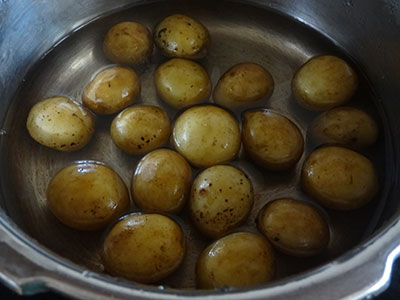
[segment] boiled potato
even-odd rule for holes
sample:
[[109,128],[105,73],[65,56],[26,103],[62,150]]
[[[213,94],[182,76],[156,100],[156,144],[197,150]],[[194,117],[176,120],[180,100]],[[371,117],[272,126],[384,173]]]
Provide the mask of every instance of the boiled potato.
[[111,230],[108,234],[104,242],[103,251],[103,260],[106,271],[112,275],[122,277],[142,283],[151,283],[156,282],[166,277],[176,270],[183,260],[185,252],[185,242],[183,233],[178,224],[171,219],[165,216],[157,214],[135,214],[127,217],[118,222]]
[[211,92],[211,85],[209,77],[207,73],[202,66],[192,61],[178,58],[174,58],[159,66],[155,73],[154,81],[157,92],[161,99],[170,105],[176,108],[181,108],[190,106],[207,100]]
[[303,153],[304,143],[302,135],[297,126],[291,121],[285,117],[269,110],[259,110],[257,111],[249,111],[244,114],[244,118],[242,132],[242,139],[244,147],[251,159],[261,166],[269,170],[276,171],[282,171],[293,167],[298,161]]
[[94,230],[101,229],[108,225],[122,214],[128,208],[130,200],[128,190],[124,183],[117,173],[109,167],[102,164],[91,162],[84,162],[70,165],[62,169],[53,177],[48,186],[47,193],[47,202],[50,209],[55,216],[64,224],[72,228],[82,230]]
[[205,56],[210,43],[210,38],[208,30],[200,23],[189,17],[180,14],[176,14],[168,17],[161,21],[156,27],[154,31],[154,37],[155,43],[159,48],[163,54],[169,57],[178,57],[192,59],[197,59]]
[[169,213],[179,213],[182,209],[189,197],[191,180],[191,170],[189,165],[181,155],[174,151],[167,149],[158,149],[148,154],[141,159],[135,171],[132,181],[131,190],[134,202],[140,208],[146,211],[155,211]]
[[227,162],[235,159],[240,149],[240,130],[237,122],[228,112],[221,108],[214,106],[208,105],[189,108],[179,116],[175,123],[173,130],[173,141],[176,149],[181,154],[195,167],[206,167]]
[[153,44],[150,31],[142,24],[135,22],[123,22],[113,26],[106,34],[103,44],[103,49],[105,54],[108,59],[115,63],[130,65],[136,65],[147,61],[152,52]]
[[98,73],[90,83],[89,83],[84,92],[82,98],[83,103],[93,111],[98,114],[113,114],[131,105],[134,101],[140,91],[140,82],[135,72],[129,69],[121,67],[110,67]]
[[162,146],[168,141],[171,133],[171,128],[170,121],[166,113],[161,108],[154,106],[149,106],[142,105],[128,108],[119,113],[113,121],[111,127],[111,137],[114,143],[121,149],[129,154],[138,155],[144,154]]
[[196,269],[196,277],[198,288],[207,289],[219,288],[227,286],[238,287],[245,287],[265,283],[273,279],[275,272],[275,257],[273,249],[266,239],[256,234],[247,232],[240,232],[231,234],[220,239],[208,246],[201,254],[197,262]]
[[295,97],[300,104],[309,109],[314,110],[326,110],[343,104],[349,101],[357,89],[358,83],[357,73],[343,60],[337,57],[327,55],[315,57],[306,62],[296,73],[292,82],[292,89]]
[[324,113],[315,119],[309,129],[309,133],[312,138],[321,143],[337,143],[346,145],[355,148],[360,149],[368,147],[375,143],[378,135],[378,126],[374,119],[368,114],[362,110],[351,107],[338,107]]
[[259,229],[269,240],[276,248],[287,254],[301,257],[312,256],[322,252],[328,245],[330,233],[328,225],[326,221],[319,211],[315,207],[300,201],[287,198],[271,201],[261,210],[257,220],[257,224]]
[[315,199],[321,204],[329,208],[340,210],[350,210],[360,208],[373,199],[378,190],[378,181],[376,171],[372,163],[364,156],[356,152],[346,148],[334,146],[326,146],[313,151],[304,163],[302,171],[302,186],[305,192]]
[[241,63],[230,68],[219,80],[214,90],[213,97],[215,103],[230,108],[234,108],[255,103],[268,98],[272,93],[274,86],[274,82],[270,73],[260,65],[252,63]]
[[86,109],[78,103],[68,98],[62,96],[45,99],[35,104],[31,109],[28,116],[26,124],[29,133],[35,141],[43,145],[56,150],[68,152],[78,150],[88,144],[94,132],[95,126],[95,121],[93,115]]
[[253,189],[252,184],[245,173],[234,167],[226,165],[218,165],[209,168],[200,173],[195,180],[192,187],[190,199],[190,214],[193,222],[200,232],[208,237],[215,238],[220,237],[241,224],[246,220],[251,210],[253,203]]

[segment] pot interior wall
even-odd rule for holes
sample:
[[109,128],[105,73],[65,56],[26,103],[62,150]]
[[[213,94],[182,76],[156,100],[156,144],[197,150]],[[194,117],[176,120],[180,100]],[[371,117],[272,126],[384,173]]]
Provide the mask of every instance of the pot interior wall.
[[[102,241],[107,230],[95,232],[79,232],[65,227],[51,214],[46,205],[46,190],[48,182],[58,170],[77,160],[96,160],[104,162],[113,167],[121,176],[128,186],[138,158],[123,153],[112,143],[109,132],[112,117],[98,117],[96,132],[90,144],[81,151],[70,153],[57,152],[39,145],[31,139],[25,127],[26,118],[30,108],[37,102],[48,97],[62,94],[80,102],[83,89],[97,71],[110,65],[102,51],[102,41],[106,32],[113,24],[128,20],[138,21],[152,28],[165,16],[175,13],[183,13],[201,21],[209,30],[212,38],[212,45],[208,56],[200,61],[210,75],[214,86],[221,75],[232,65],[241,62],[254,62],[264,66],[271,72],[275,82],[274,94],[263,106],[280,112],[292,118],[300,127],[305,138],[308,125],[317,114],[299,107],[293,98],[290,87],[293,74],[310,57],[323,54],[333,54],[343,57],[359,69],[357,63],[352,61],[345,52],[318,32],[282,15],[248,5],[215,1],[196,3],[163,3],[142,5],[102,17],[73,33],[43,57],[27,75],[14,99],[6,117],[4,130],[8,133],[2,144],[3,159],[6,165],[1,174],[6,188],[2,205],[9,216],[29,235],[56,254],[92,271],[103,271],[100,255]],[[332,260],[358,244],[375,230],[386,199],[378,197],[364,208],[351,212],[341,212],[327,211],[332,237],[327,251],[314,258],[300,259],[278,254],[278,279],[305,271]],[[260,208],[273,199],[288,196],[307,201],[313,201],[300,191],[299,172],[305,157],[317,146],[307,139],[304,155],[294,170],[281,174],[267,172],[250,163],[242,149],[239,159],[231,164],[238,166],[248,173],[255,187],[255,204],[248,220],[239,230],[256,231],[254,220]],[[176,217],[183,225],[187,242],[187,256],[181,268],[169,278],[160,283],[171,287],[184,288],[194,288],[194,268],[196,259],[200,252],[210,241],[200,236],[192,226],[186,211]],[[156,105],[165,109],[172,120],[180,113],[169,108],[157,98],[153,83],[153,74],[156,67],[167,59],[155,50],[148,65],[135,68],[141,79],[142,93],[136,104],[144,103]],[[359,71],[360,81],[359,90],[349,105],[362,107],[380,121],[379,109],[364,74]],[[381,190],[392,180],[385,175],[386,152],[383,126],[376,146],[363,153],[374,161],[380,176]],[[240,111],[234,111],[235,116],[240,119]],[[132,204],[130,212],[139,211]],[[194,176],[200,171],[193,168]]]

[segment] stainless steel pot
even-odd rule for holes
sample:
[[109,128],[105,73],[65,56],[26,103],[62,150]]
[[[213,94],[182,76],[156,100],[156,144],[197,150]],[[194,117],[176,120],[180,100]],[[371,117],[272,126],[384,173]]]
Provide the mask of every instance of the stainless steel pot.
[[[297,299],[321,298],[328,299],[349,298],[356,299],[381,292],[388,285],[393,261],[400,252],[400,203],[397,199],[400,189],[400,142],[400,103],[397,98],[400,93],[400,62],[398,54],[400,47],[400,4],[396,1],[371,1],[266,0],[230,1],[237,3],[181,1],[166,4],[162,1],[106,0],[15,1],[1,0],[0,5],[0,96],[2,107],[0,111],[1,129],[0,278],[7,286],[21,294],[30,294],[50,289],[79,298],[90,299],[122,298],[147,299]],[[371,209],[374,213],[358,234],[362,239],[339,256],[319,267],[275,282],[266,286],[259,286],[249,289],[224,289],[212,291],[178,290],[140,285],[117,279],[93,271],[101,268],[80,262],[90,260],[90,253],[80,252],[80,239],[87,239],[95,244],[101,236],[82,235],[78,238],[62,228],[43,211],[43,187],[47,182],[39,183],[35,180],[48,169],[48,165],[39,165],[34,158],[38,153],[33,143],[22,129],[28,108],[42,94],[59,92],[54,90],[43,92],[39,85],[59,88],[61,93],[68,93],[61,87],[64,80],[83,70],[88,61],[101,66],[103,62],[91,58],[96,51],[81,38],[74,41],[89,54],[78,59],[72,55],[57,56],[57,51],[50,53],[51,65],[41,65],[40,60],[69,34],[95,18],[127,7],[137,7],[132,16],[146,19],[148,15],[158,19],[169,11],[180,11],[201,8],[203,15],[208,17],[222,36],[234,29],[223,22],[230,19],[241,28],[239,34],[248,42],[240,48],[245,52],[263,38],[259,33],[267,28],[270,21],[282,35],[274,36],[271,31],[267,44],[270,57],[263,56],[262,50],[252,54],[253,59],[279,60],[283,54],[291,58],[286,71],[275,70],[276,75],[283,78],[302,63],[307,57],[330,48],[324,44],[334,44],[347,53],[364,73],[371,84],[376,102],[374,106],[382,121],[382,149],[378,162],[383,173],[381,199]],[[78,154],[57,160],[60,156],[40,152],[40,157],[50,164],[61,166],[68,161],[80,158]],[[25,84],[28,72],[35,64],[45,69],[50,78],[33,71],[28,77],[38,79],[32,86]],[[14,170],[32,154],[30,169]],[[80,90],[85,83],[79,77],[68,81]],[[304,33],[310,31],[306,27],[313,29],[325,38],[317,39]],[[304,37],[315,47],[308,50],[300,40]],[[357,218],[347,216],[347,227],[357,223]],[[230,55],[236,55],[230,45],[226,43],[224,51]],[[231,62],[222,55],[216,58],[223,65]],[[273,99],[276,105],[278,97],[289,98],[283,91]],[[279,15],[288,16],[291,21],[281,23]],[[59,67],[61,63],[70,63],[67,71]],[[64,238],[78,245],[67,245],[60,240]],[[120,172],[128,176],[122,166],[118,166]],[[124,163],[134,164],[133,160],[125,159]],[[66,246],[77,251],[64,251]],[[231,40],[235,37],[229,35],[224,39]],[[147,9],[148,14],[139,15]],[[51,79],[56,82],[49,86]],[[79,92],[71,96],[79,97]],[[88,74],[94,71],[89,68]],[[155,96],[150,93],[144,96]]]

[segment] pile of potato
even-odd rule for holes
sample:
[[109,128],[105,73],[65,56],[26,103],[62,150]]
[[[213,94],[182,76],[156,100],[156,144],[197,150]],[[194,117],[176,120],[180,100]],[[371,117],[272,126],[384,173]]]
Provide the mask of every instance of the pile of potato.
[[[210,34],[202,24],[185,15],[173,15],[164,19],[155,27],[153,36],[144,25],[134,22],[123,22],[112,27],[105,36],[103,47],[106,57],[117,65],[101,70],[84,89],[81,104],[65,97],[55,97],[41,101],[32,107],[26,122],[30,135],[40,144],[61,151],[76,151],[88,144],[95,130],[94,115],[116,115],[110,129],[110,136],[116,146],[129,155],[144,155],[133,172],[130,190],[112,168],[100,162],[80,162],[72,164],[59,171],[48,185],[47,198],[49,209],[65,225],[78,230],[98,230],[113,225],[104,241],[103,262],[107,273],[143,283],[154,283],[168,276],[178,268],[185,256],[185,237],[180,225],[169,216],[179,214],[186,205],[193,224],[200,233],[213,241],[199,256],[196,268],[197,286],[205,289],[229,286],[239,287],[265,283],[275,277],[275,250],[298,257],[312,256],[324,252],[330,240],[330,229],[323,210],[319,205],[289,198],[273,199],[259,212],[256,225],[260,234],[234,231],[248,218],[254,202],[253,185],[246,173],[228,163],[237,158],[242,144],[249,159],[259,167],[272,172],[283,172],[293,169],[303,155],[304,137],[296,124],[290,117],[269,109],[264,105],[275,89],[273,77],[264,67],[253,63],[239,62],[226,71],[213,89],[207,71],[195,60],[206,56],[210,43]],[[359,108],[340,106],[350,101],[357,88],[357,74],[347,63],[338,57],[326,55],[310,59],[294,75],[292,83],[293,94],[298,103],[311,110],[326,110],[308,128],[309,138],[320,145],[305,161],[301,173],[301,182],[304,192],[326,209],[349,210],[360,208],[373,199],[378,190],[378,180],[374,166],[367,158],[355,151],[374,145],[379,129],[373,118]],[[141,89],[140,79],[131,67],[148,62],[154,43],[163,55],[172,58],[159,66],[154,75],[154,85],[160,99],[181,113],[172,124],[165,111],[158,106],[134,105]],[[143,213],[127,214],[131,196],[134,203]],[[243,110],[241,125],[229,110]],[[196,178],[192,179],[192,167],[202,169]],[[171,138],[175,150],[163,148]],[[212,94],[214,104],[208,101]]]

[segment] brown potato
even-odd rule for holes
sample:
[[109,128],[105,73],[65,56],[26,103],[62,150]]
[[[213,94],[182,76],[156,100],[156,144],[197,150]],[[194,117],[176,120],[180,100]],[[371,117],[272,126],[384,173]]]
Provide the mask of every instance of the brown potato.
[[302,174],[302,186],[304,191],[326,207],[339,210],[350,210],[360,208],[373,199],[378,190],[378,181],[376,171],[372,163],[364,156],[356,152],[346,148],[334,146],[322,147],[312,152],[303,165]]
[[241,63],[232,67],[221,76],[214,90],[213,97],[215,103],[230,108],[235,108],[256,103],[262,100],[266,100],[272,93],[274,86],[274,82],[270,73],[260,65],[252,63]]
[[211,83],[208,75],[202,66],[192,61],[178,58],[174,58],[159,66],[155,73],[154,81],[157,92],[161,99],[170,105],[176,108],[182,108],[194,105],[207,100],[211,92]]
[[106,271],[112,275],[122,277],[142,283],[151,283],[156,282],[166,277],[176,270],[183,260],[185,252],[185,242],[183,233],[179,225],[171,219],[165,216],[157,214],[137,214],[128,216],[117,223],[108,234],[104,242],[103,251],[103,260]]
[[189,197],[191,178],[191,170],[189,165],[181,155],[174,151],[167,149],[158,149],[148,154],[141,159],[136,169],[132,180],[131,191],[135,204],[140,208],[146,211],[152,211],[170,213],[174,214],[180,212]]
[[123,22],[113,26],[106,34],[103,44],[103,49],[106,56],[109,60],[115,63],[130,65],[134,65],[146,62],[151,54],[152,53],[153,45],[152,37],[150,31],[142,24],[135,22]]
[[170,121],[166,113],[161,108],[154,106],[149,106],[142,105],[128,108],[119,113],[113,121],[111,127],[111,137],[114,143],[121,149],[129,154],[138,155],[144,154],[162,146],[168,141],[171,133],[171,128]]
[[181,154],[195,167],[206,167],[227,162],[235,159],[240,149],[240,130],[237,121],[232,117],[230,113],[221,108],[210,105],[189,108],[179,116],[175,123],[173,130],[173,141],[176,149]]
[[41,101],[35,104],[31,109],[28,116],[26,124],[29,133],[34,140],[47,147],[57,150],[66,152],[79,150],[88,144],[95,130],[95,121],[93,116],[88,110],[78,103],[66,97],[53,97]]
[[257,221],[258,228],[263,235],[267,237],[270,242],[277,248],[283,252],[290,255],[302,257],[306,257],[315,255],[323,251],[328,245],[330,236],[329,227],[326,221],[316,208],[304,202],[287,198],[283,198],[268,203],[260,212]]
[[87,86],[82,96],[83,103],[93,111],[98,114],[113,114],[131,105],[134,101],[140,91],[140,82],[135,72],[129,69],[121,67],[111,67],[100,71]]
[[231,234],[220,239],[213,243],[204,250],[197,261],[196,272],[197,284],[199,288],[206,289],[220,288],[225,286],[240,287],[245,287],[265,283],[269,281],[274,277],[275,271],[275,257],[273,249],[266,239],[256,234],[247,232],[240,232]]
[[303,65],[296,73],[292,82],[292,89],[295,97],[300,104],[309,109],[316,110],[325,110],[342,105],[350,100],[357,88],[358,84],[358,80],[356,72],[343,60],[334,56],[325,55],[312,58]]
[[117,173],[109,167],[102,164],[90,162],[72,164],[66,167],[61,170],[53,177],[48,186],[47,193],[47,201],[49,208],[56,217],[64,224],[72,228],[82,230],[96,230],[104,228],[117,218],[128,208],[130,200],[128,190],[124,183]]
[[210,43],[210,38],[208,30],[200,23],[189,17],[180,14],[176,14],[168,17],[161,21],[156,27],[154,31],[154,39],[155,43],[164,55],[168,57],[178,57],[190,59],[197,59],[205,56]]
[[242,141],[245,149],[251,159],[261,166],[269,170],[276,171],[281,171],[286,170],[294,166],[298,161],[303,153],[304,143],[302,135],[297,126],[291,121],[285,117],[269,110],[261,110],[257,111],[249,111],[244,114],[244,118],[242,132]]
[[366,148],[374,144],[378,136],[378,126],[374,119],[367,113],[359,109],[351,107],[339,107],[328,111],[319,116],[314,120],[309,129],[309,136],[321,144],[326,143],[337,143],[346,145],[358,149]]
[[245,173],[235,167],[226,165],[218,165],[209,168],[200,173],[195,180],[192,186],[190,201],[190,210],[191,218],[195,225],[202,233],[208,237],[215,238],[220,237],[241,224],[247,219],[253,205],[253,189],[252,184]]

